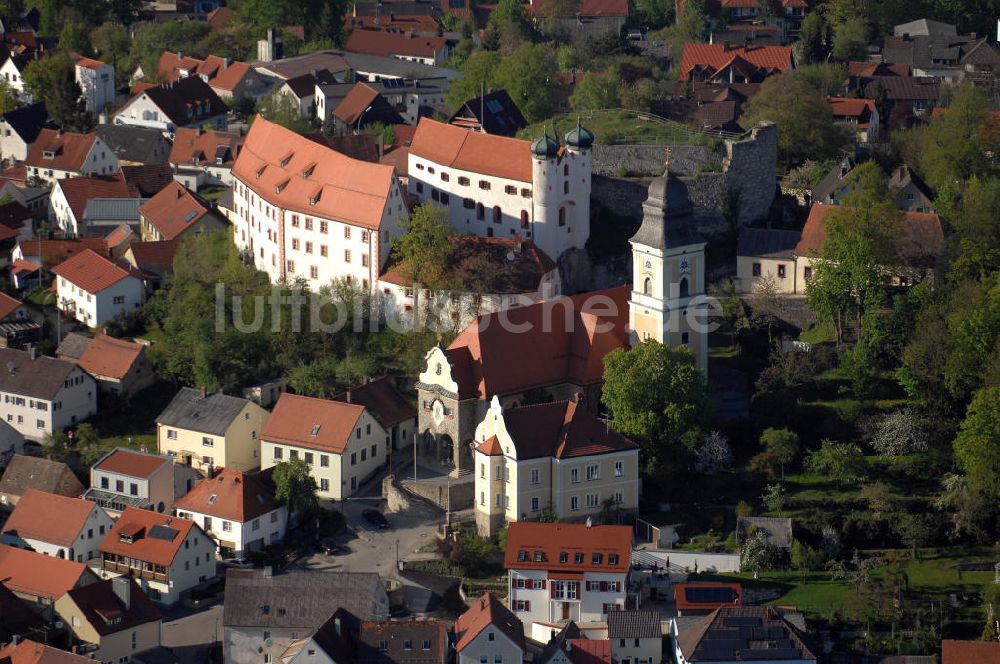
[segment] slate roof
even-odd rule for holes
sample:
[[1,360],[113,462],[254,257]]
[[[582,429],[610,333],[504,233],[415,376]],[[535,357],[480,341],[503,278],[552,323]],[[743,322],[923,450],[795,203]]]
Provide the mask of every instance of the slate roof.
[[[164,113],[175,126],[182,127],[193,124],[227,113],[227,107],[211,87],[200,78],[195,76],[189,76],[173,83],[150,88],[143,93]],[[192,105],[206,103],[209,109],[193,117],[188,117],[187,112]]]
[[382,427],[388,430],[401,423],[417,417],[416,406],[397,389],[393,380],[390,376],[384,376],[361,385],[353,387],[347,392],[334,396],[334,400],[363,405]]
[[310,72],[307,72],[289,79],[284,82],[294,95],[300,99],[313,96],[315,93],[315,88],[317,84],[326,85],[336,84],[338,79],[327,69],[322,69]]
[[118,177],[145,198],[150,198],[167,186],[173,181],[173,173],[169,164],[159,163],[160,164],[129,165],[121,166]]
[[2,120],[10,126],[12,131],[28,144],[33,143],[43,128],[55,129],[55,125],[48,119],[48,113],[43,102],[38,102],[9,111],[2,115]]
[[0,348],[0,391],[23,396],[51,400],[58,393],[67,377],[77,365],[73,362],[39,355],[33,361],[29,352],[7,348]]
[[899,36],[907,35],[916,36],[955,36],[957,33],[956,26],[933,20],[924,18],[915,20],[905,23],[895,25],[893,29],[894,35]]
[[69,332],[60,343],[56,351],[57,357],[71,359],[75,360],[80,358],[92,340],[91,336],[76,332]]
[[527,126],[527,122],[519,109],[505,89],[499,89],[491,92],[482,97],[477,97],[466,102],[448,119],[449,124],[466,127],[469,123],[463,119],[471,116],[483,129],[486,133],[507,136],[512,136]]
[[48,493],[30,488],[23,493],[10,517],[2,529],[2,533],[27,539],[32,539],[69,548],[73,546],[96,506],[91,502],[80,498]]
[[[360,625],[355,661],[358,664],[443,664],[447,661],[450,644],[445,623],[439,620],[411,620],[382,622],[365,621]],[[382,652],[379,647],[380,640],[386,642],[386,649]],[[404,648],[404,641],[409,641],[412,646],[408,649]],[[422,647],[425,640],[430,642],[428,650]]]
[[[129,575],[105,580],[68,591],[69,596],[80,610],[84,618],[100,636],[104,636],[133,629],[141,625],[161,620],[160,611]],[[125,605],[121,599],[115,592],[115,583],[123,583],[128,585],[129,606]]]
[[372,620],[385,620],[388,616],[388,601],[382,589],[383,581],[377,573],[339,572],[335,574],[317,574],[313,572],[295,571],[269,575],[270,570],[244,570],[228,569],[227,573],[223,623],[227,627],[299,628],[304,631],[315,629],[324,624],[336,608],[343,608],[353,621]]
[[563,459],[639,449],[637,445],[608,426],[580,404],[572,401],[561,401],[551,403],[532,405],[506,409],[503,413],[504,422],[516,449],[516,455],[519,460],[546,457]]
[[667,172],[651,182],[648,189],[648,196],[643,205],[643,220],[639,229],[629,241],[650,247],[664,249],[696,244],[704,244],[705,240],[698,232],[692,216],[692,206],[687,193],[687,187],[682,181]]
[[912,168],[905,164],[902,164],[893,171],[888,180],[888,187],[895,190],[902,189],[911,184],[924,196],[930,201],[934,200],[933,195],[928,187]]
[[785,661],[817,662],[817,658],[806,644],[798,631],[772,607],[722,607],[680,632],[676,641],[687,662],[712,661],[742,661],[751,657],[740,658],[734,657],[733,652],[749,651],[758,652],[768,643],[781,644],[781,648],[768,648],[769,659]]
[[170,144],[158,129],[128,125],[108,124],[101,124],[96,127],[96,133],[108,146],[115,154],[119,160],[144,164],[161,164],[166,162],[170,151]]
[[19,455],[15,455],[8,464],[0,480],[0,493],[21,496],[29,488],[65,496],[78,497],[84,492],[84,487],[66,464],[42,458]]
[[740,230],[737,248],[737,256],[777,258],[793,258],[795,247],[799,240],[801,235],[799,231],[745,227]]
[[873,77],[864,87],[863,89],[865,97],[878,98],[879,84],[885,89],[887,100],[895,102],[904,101],[918,101],[935,102],[940,99],[941,85],[941,79],[934,77],[889,76]]
[[183,386],[163,412],[155,419],[158,425],[222,436],[249,401],[245,399],[211,391],[204,396],[200,390]]
[[626,610],[624,611],[614,611],[608,614],[607,619],[609,639],[625,638],[629,639],[644,638],[662,638],[660,612],[655,610]]

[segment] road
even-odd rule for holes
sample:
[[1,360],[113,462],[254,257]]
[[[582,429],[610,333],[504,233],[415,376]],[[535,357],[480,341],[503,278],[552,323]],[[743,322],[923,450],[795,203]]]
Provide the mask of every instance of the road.
[[177,611],[171,620],[165,615],[161,631],[162,646],[171,648],[182,664],[202,664],[209,661],[205,651],[215,643],[221,641],[223,630],[222,622],[223,614],[223,605],[219,603],[204,610],[196,612],[181,609]]

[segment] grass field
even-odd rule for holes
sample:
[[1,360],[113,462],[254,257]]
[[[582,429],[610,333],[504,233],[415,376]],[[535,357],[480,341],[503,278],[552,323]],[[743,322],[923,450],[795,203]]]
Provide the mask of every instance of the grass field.
[[[719,139],[708,136],[682,124],[674,122],[663,122],[641,119],[626,111],[603,111],[583,112],[579,114],[581,123],[594,134],[597,143],[606,144],[625,144],[664,143],[678,145],[706,145],[711,147],[721,144]],[[575,127],[577,122],[577,115],[575,114],[532,125],[521,131],[519,137],[532,140],[541,136],[544,128],[551,137],[554,125],[556,137],[562,142],[564,135]]]

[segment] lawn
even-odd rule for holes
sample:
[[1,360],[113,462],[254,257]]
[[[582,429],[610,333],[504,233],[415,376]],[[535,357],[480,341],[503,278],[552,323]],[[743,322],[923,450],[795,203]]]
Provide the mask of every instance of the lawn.
[[[585,127],[594,133],[596,142],[603,144],[657,144],[662,143],[676,145],[705,145],[712,147],[719,145],[720,141],[680,123],[669,121],[659,121],[637,118],[633,113],[626,111],[584,111],[579,114],[580,120]],[[551,137],[554,123],[556,137],[561,141],[567,132],[576,127],[577,115],[567,115],[553,121],[549,120],[529,126],[520,133],[521,138],[532,140],[541,136],[544,129]]]
[[33,289],[26,295],[25,300],[41,307],[47,305],[54,304],[56,295],[51,289],[43,286],[40,286]]

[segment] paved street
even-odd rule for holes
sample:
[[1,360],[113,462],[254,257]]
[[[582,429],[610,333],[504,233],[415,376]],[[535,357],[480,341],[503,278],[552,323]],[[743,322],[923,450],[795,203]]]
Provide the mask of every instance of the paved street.
[[190,610],[180,609],[164,617],[162,628],[162,645],[171,648],[183,664],[203,664],[208,661],[206,650],[222,638],[223,630],[222,624],[223,606],[220,602],[204,611],[194,612]]

